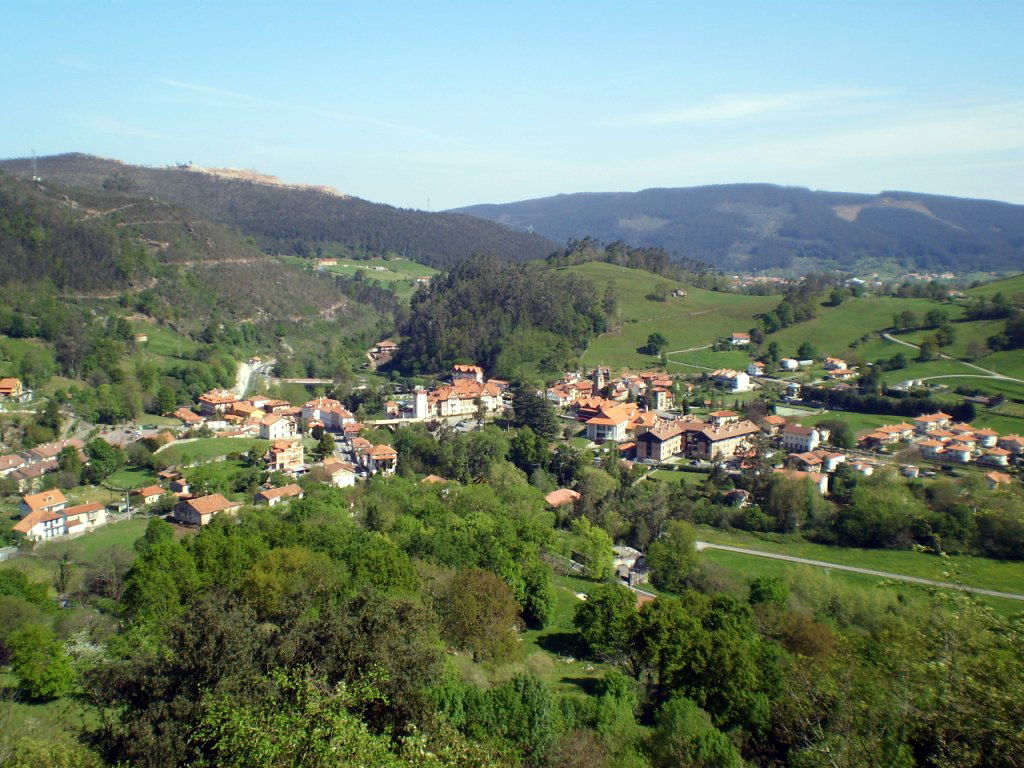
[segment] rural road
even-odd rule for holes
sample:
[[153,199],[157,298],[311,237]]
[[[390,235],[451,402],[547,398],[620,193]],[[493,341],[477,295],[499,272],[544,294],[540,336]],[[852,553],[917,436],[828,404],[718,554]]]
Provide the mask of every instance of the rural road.
[[[985,377],[1016,382],[1024,384],[1024,380],[1006,375],[959,359],[945,354],[939,354],[940,359],[951,360],[981,372]],[[920,350],[920,346],[895,337],[888,333],[882,333],[881,336],[886,339],[893,342],[916,350]],[[950,374],[938,376],[921,377],[920,381],[943,378],[978,377],[983,377],[979,375],[965,375]]]
[[965,585],[922,578],[833,563],[726,545],[697,541],[694,546],[698,551],[713,549],[819,567],[856,573],[883,578],[942,588],[959,590],[981,595],[1024,601],[1024,595],[980,588]]

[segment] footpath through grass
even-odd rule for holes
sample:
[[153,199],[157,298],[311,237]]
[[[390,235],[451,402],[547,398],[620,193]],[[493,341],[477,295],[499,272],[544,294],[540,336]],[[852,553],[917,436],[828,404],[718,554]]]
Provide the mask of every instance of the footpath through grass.
[[[918,551],[900,550],[864,549],[823,545],[806,541],[795,536],[773,535],[757,536],[740,532],[727,532],[700,525],[697,538],[707,542],[747,548],[910,576],[945,581],[962,581],[965,585],[1019,594],[1024,594],[1024,563],[963,555],[942,557]],[[1024,610],[1024,601],[1018,608]]]
[[[620,330],[604,334],[593,340],[581,359],[584,365],[602,364],[617,368],[643,369],[658,364],[658,358],[638,351],[646,342],[650,333],[661,332],[668,341],[668,352],[706,345],[733,332],[746,331],[754,325],[756,315],[769,310],[779,303],[779,296],[749,296],[741,294],[709,291],[686,285],[649,272],[603,263],[594,262],[568,268],[572,272],[593,280],[601,291],[610,282],[618,292]],[[663,284],[667,284],[670,291],[682,288],[688,294],[684,297],[668,296],[664,302],[648,298]]]

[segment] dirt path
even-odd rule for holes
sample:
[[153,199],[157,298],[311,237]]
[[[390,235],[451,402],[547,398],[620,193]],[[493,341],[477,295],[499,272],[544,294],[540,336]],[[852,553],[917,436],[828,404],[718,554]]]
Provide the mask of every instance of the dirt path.
[[[950,374],[926,377],[922,377],[920,380],[929,380],[943,378],[954,378],[963,376],[970,377],[984,377],[1010,381],[1020,383],[1024,383],[1024,379],[1012,377],[948,355],[940,353],[939,358],[942,359],[958,362],[968,367],[981,372],[984,376],[968,374],[964,375]],[[895,337],[888,333],[883,332],[881,336],[886,339],[896,343],[916,350],[920,350],[920,346]]]
[[946,582],[863,568],[751,549],[698,541],[696,545],[697,552],[707,549],[715,549],[734,553],[780,560],[788,562],[856,573],[888,579],[948,589],[958,590],[987,596],[1024,601],[1024,595],[980,588],[950,582]]

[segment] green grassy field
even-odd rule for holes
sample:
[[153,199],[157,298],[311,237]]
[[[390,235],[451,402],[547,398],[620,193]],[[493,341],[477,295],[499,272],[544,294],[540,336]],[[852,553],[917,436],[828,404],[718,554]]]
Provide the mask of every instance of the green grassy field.
[[[586,365],[602,364],[617,368],[645,368],[657,364],[657,358],[636,351],[645,345],[649,334],[660,331],[668,340],[668,352],[706,345],[733,332],[747,331],[755,324],[754,316],[776,306],[780,297],[774,296],[761,297],[708,291],[690,287],[648,272],[603,263],[594,262],[566,269],[593,280],[601,292],[610,281],[618,291],[621,330],[603,334],[592,342],[581,361]],[[646,298],[662,283],[668,283],[672,289],[685,288],[687,297],[669,297],[664,303]]]
[[709,478],[709,474],[698,472],[691,472],[662,469],[656,469],[648,476],[653,479],[665,482],[673,482],[682,483],[688,486],[699,485]]
[[402,258],[384,259],[356,260],[339,257],[337,266],[323,266],[323,270],[337,274],[353,275],[360,271],[364,272],[367,279],[377,280],[386,283],[394,284],[398,297],[409,298],[415,289],[414,277],[429,277],[437,274],[437,270],[425,265]]
[[[869,590],[883,588],[896,594],[903,601],[911,602],[928,600],[927,587],[896,581],[882,581],[877,577],[837,570],[829,570],[798,564],[718,550],[706,550],[701,554],[705,560],[722,568],[741,586],[759,577],[776,577],[792,583],[806,581],[808,575],[825,573],[828,580],[860,589]],[[1024,604],[1016,600],[984,596],[980,598],[1002,615],[1012,615],[1024,611]],[[743,596],[741,588],[739,596]]]
[[715,351],[708,349],[669,355],[667,361],[671,364],[685,363],[675,368],[670,365],[669,370],[675,372],[692,373],[696,370],[691,366],[699,366],[710,369],[728,368],[745,371],[752,358],[748,352],[739,350]]
[[147,341],[139,346],[143,350],[151,354],[174,358],[180,358],[190,356],[198,350],[199,344],[186,335],[180,333],[168,327],[148,322],[135,322],[133,326],[134,333],[145,333],[148,337]]
[[[956,336],[954,343],[942,349],[942,352],[953,357],[963,358],[967,356],[968,347],[971,341],[975,341],[983,345],[989,337],[1002,331],[1005,325],[1005,320],[985,320],[983,321],[970,321],[954,323],[952,327]],[[933,337],[936,329],[926,329],[900,334],[896,337],[915,344],[920,344],[926,339]],[[976,362],[987,367],[993,367],[985,365],[984,359]]]
[[[794,556],[937,580],[954,581],[957,573],[964,584],[977,587],[1024,594],[1024,567],[1021,563],[968,556],[941,557],[921,552],[902,550],[861,549],[820,545],[791,536],[774,535],[762,537],[738,532],[727,532],[701,525],[697,537],[705,541],[773,552]],[[1019,608],[1024,610],[1024,601]]]
[[[907,348],[908,357],[911,361],[907,367],[888,371],[882,373],[882,381],[887,384],[893,384],[913,379],[923,379],[934,376],[969,376],[973,375],[986,376],[980,372],[971,368],[961,361],[942,359],[925,362],[919,362],[913,361],[914,351]],[[945,382],[940,379],[934,383]],[[980,377],[977,381],[984,381]]]
[[958,317],[963,313],[963,308],[926,299],[902,299],[890,297],[850,298],[838,307],[819,307],[819,316],[809,321],[791,326],[767,337],[768,341],[777,341],[782,348],[783,355],[795,356],[798,348],[804,341],[809,341],[815,346],[819,356],[842,354],[851,343],[865,335],[890,327],[893,315],[906,310],[922,315],[930,309],[942,308],[952,317]]
[[1001,292],[1012,300],[1016,297],[1024,297],[1024,273],[1010,277],[990,282],[974,288],[969,289],[966,293],[971,297],[984,296],[991,296],[999,292]]
[[856,433],[867,431],[888,424],[895,424],[905,420],[900,417],[891,415],[868,414],[844,411],[825,411],[816,415],[809,415],[801,419],[802,423],[809,425],[815,425],[825,421],[839,421],[847,425]]
[[70,551],[74,560],[81,563],[89,563],[94,561],[100,552],[112,546],[119,546],[130,549],[143,534],[148,524],[148,519],[139,518],[111,523],[94,531],[70,540],[51,543],[39,546],[35,552],[44,557],[56,551]]
[[108,477],[106,483],[113,487],[130,490],[135,489],[156,483],[157,479],[155,472],[146,468],[138,467],[123,467]]
[[[555,603],[550,622],[541,630],[532,630],[521,633],[522,653],[528,668],[561,692],[579,692],[586,689],[597,679],[603,676],[605,667],[600,664],[576,659],[575,636],[573,618],[576,608],[580,603],[577,593],[586,593],[593,588],[594,583],[577,577],[557,575],[553,578]],[[514,670],[506,669],[499,671],[503,676]],[[539,664],[537,656],[547,657]],[[520,666],[522,662],[513,662],[513,667]]]
[[261,450],[266,450],[269,445],[268,441],[250,438],[205,438],[186,443],[182,442],[170,444],[158,454],[170,464],[181,462],[183,456],[188,456],[192,461],[211,459],[226,456],[232,453],[247,453],[253,445],[259,446]]

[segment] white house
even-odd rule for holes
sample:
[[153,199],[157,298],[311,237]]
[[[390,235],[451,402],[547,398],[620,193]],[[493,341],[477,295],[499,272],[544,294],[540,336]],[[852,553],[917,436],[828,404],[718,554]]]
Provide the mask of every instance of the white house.
[[780,368],[784,370],[789,371],[797,370],[799,366],[798,360],[791,358],[784,358],[779,361]]
[[764,375],[766,366],[763,362],[753,361],[748,366],[747,372],[749,376],[759,377]]
[[280,413],[272,413],[263,417],[260,422],[259,431],[259,438],[266,440],[277,440],[289,438],[295,434],[295,423],[289,418]]
[[264,504],[269,506],[273,506],[283,501],[289,501],[293,499],[299,499],[303,498],[303,491],[301,487],[296,484],[291,484],[282,487],[264,490],[254,495],[254,504]]
[[821,441],[821,434],[814,428],[796,424],[788,424],[783,428],[782,435],[783,448],[789,453],[805,453],[813,451],[818,447]]
[[748,346],[751,341],[749,333],[735,332],[731,334],[730,340],[731,346]]
[[618,442],[625,439],[630,416],[629,409],[624,405],[616,405],[614,406],[602,406],[596,415],[586,421],[586,434],[588,439],[598,443],[608,441]]
[[938,459],[945,449],[945,445],[941,441],[932,439],[926,439],[918,442],[917,445],[921,451],[923,457],[930,459]]
[[713,372],[712,377],[715,383],[725,386],[732,392],[744,392],[750,390],[750,376],[745,372],[737,371],[730,369],[720,369]]
[[333,458],[329,458],[323,462],[323,469],[332,484],[340,488],[350,487],[354,485],[356,480],[356,472],[355,468],[352,464]]
[[61,505],[38,508],[27,515],[14,525],[12,530],[34,541],[40,541],[69,536],[75,536],[103,525],[107,522],[106,511],[101,503],[91,503],[71,507]]

